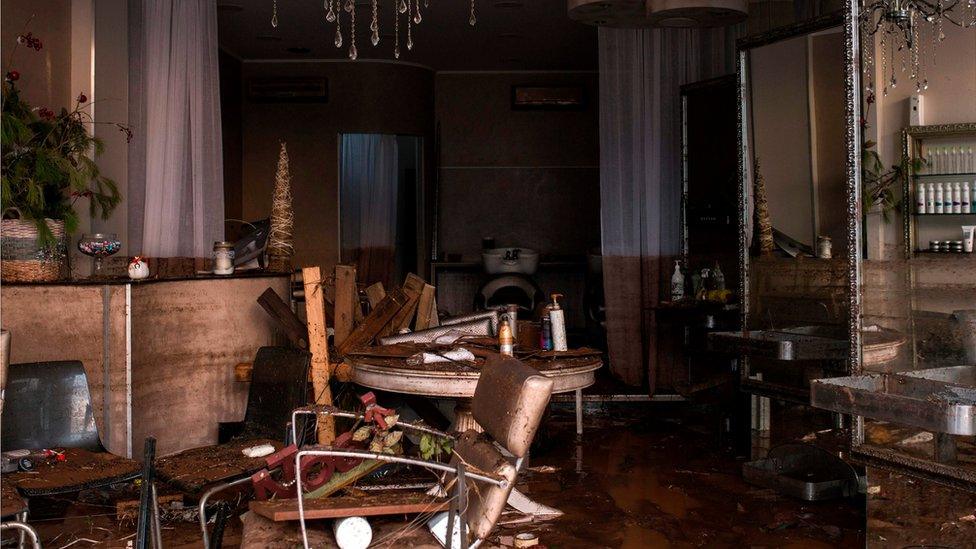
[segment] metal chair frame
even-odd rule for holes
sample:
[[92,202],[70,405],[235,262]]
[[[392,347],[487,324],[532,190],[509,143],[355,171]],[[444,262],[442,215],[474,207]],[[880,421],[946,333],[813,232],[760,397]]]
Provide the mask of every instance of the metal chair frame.
[[18,543],[18,549],[24,546],[25,537],[30,538],[32,549],[41,549],[41,545],[39,535],[35,529],[26,523],[26,512],[17,514],[17,520],[4,522],[0,523],[0,531],[5,530],[20,530],[20,539]]
[[[492,484],[502,488],[508,487],[509,483],[506,479],[468,471],[463,465],[456,467],[438,462],[400,456],[363,451],[336,449],[318,445],[311,445],[304,449],[300,449],[295,455],[296,487],[300,526],[304,549],[309,548],[307,531],[304,514],[301,480],[301,458],[305,456],[329,456],[367,459],[418,466],[458,475],[459,481],[455,488],[458,498],[462,497],[463,479],[468,478]],[[351,412],[342,411],[330,406],[307,406],[294,411],[292,417],[292,425],[293,441],[297,443],[295,422],[297,415],[314,415],[317,421],[320,416],[330,416],[357,419],[362,419],[364,415]],[[447,438],[456,439],[454,436],[425,426],[398,421],[397,426],[411,430],[433,434]],[[449,549],[453,538],[453,513],[450,518],[447,535]],[[483,540],[477,539],[467,549],[476,549]],[[516,460],[516,470],[520,469],[521,459]],[[464,526],[462,518],[461,532],[463,541]]]

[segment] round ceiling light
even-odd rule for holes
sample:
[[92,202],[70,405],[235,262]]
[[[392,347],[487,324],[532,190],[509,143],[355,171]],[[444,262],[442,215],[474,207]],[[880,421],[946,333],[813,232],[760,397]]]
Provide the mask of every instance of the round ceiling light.
[[748,0],[567,0],[569,18],[587,24],[619,28],[664,27],[714,27],[732,25],[745,20],[748,12]]

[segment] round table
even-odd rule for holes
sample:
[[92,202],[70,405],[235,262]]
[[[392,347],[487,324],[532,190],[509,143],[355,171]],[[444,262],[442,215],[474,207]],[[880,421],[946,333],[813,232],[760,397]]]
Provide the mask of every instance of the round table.
[[[367,387],[386,391],[432,397],[457,399],[454,429],[460,431],[470,428],[480,429],[470,414],[470,400],[473,396],[480,376],[480,368],[462,363],[445,362],[415,366],[408,365],[404,359],[357,356],[346,360],[352,370],[353,381]],[[527,359],[523,361],[554,381],[553,394],[576,391],[576,402],[577,433],[582,434],[582,389],[594,383],[596,370],[602,366],[601,358],[596,355],[576,357]]]

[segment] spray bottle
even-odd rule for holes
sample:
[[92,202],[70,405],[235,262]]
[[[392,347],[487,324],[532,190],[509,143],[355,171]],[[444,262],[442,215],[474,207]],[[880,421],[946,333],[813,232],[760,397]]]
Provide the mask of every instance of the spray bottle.
[[562,294],[554,293],[550,295],[552,300],[549,306],[549,315],[551,323],[552,341],[553,350],[558,351],[564,351],[568,350],[564,312],[558,302],[558,298],[564,297]]

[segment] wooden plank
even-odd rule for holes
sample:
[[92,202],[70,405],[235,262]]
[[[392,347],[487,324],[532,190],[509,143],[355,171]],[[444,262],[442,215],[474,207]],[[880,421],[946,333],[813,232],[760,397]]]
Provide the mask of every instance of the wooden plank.
[[430,284],[425,284],[418,301],[415,324],[414,325],[415,330],[422,330],[438,326],[438,321],[435,306],[435,296],[436,288]]
[[344,355],[350,351],[369,344],[390,322],[393,318],[409,301],[401,289],[393,289],[370,313],[361,324],[354,329],[352,333],[337,349],[340,355]]
[[[330,362],[330,376],[340,382],[351,382],[353,378],[351,365],[344,363],[336,363]],[[252,378],[253,366],[253,362],[243,362],[235,365],[234,370],[235,382],[250,382]],[[313,380],[311,370],[309,373],[309,381]]]
[[409,327],[411,321],[416,311],[421,294],[426,284],[424,280],[411,272],[407,276],[402,288],[403,293],[407,296],[407,304],[396,314],[387,327],[382,331],[382,335],[396,334],[405,328]]
[[308,349],[307,334],[307,327],[277,293],[270,287],[256,300],[274,321],[278,328],[282,330],[292,345],[302,349]]
[[355,267],[350,265],[335,265],[335,321],[334,326],[335,332],[334,343],[339,346],[353,331],[355,324],[355,313],[354,308],[358,306],[358,295],[356,287],[356,281],[357,275]]
[[[303,276],[306,304],[306,314],[308,322],[308,336],[309,348],[312,355],[311,364],[312,383],[315,397],[315,403],[321,405],[333,405],[329,383],[330,377],[328,339],[325,312],[325,303],[320,266],[303,268]],[[330,416],[319,417],[318,424],[318,444],[329,444],[336,438],[334,419]]]
[[377,282],[367,287],[365,291],[371,310],[376,308],[381,301],[386,296],[386,292],[382,282]]
[[[386,493],[349,496],[337,496],[325,498],[304,499],[303,506],[306,520],[337,518],[352,516],[375,516],[435,512],[447,509],[450,500],[437,498],[418,492],[384,492]],[[251,501],[249,505],[250,509],[256,514],[277,522],[299,520],[297,499],[279,499],[277,500]]]

